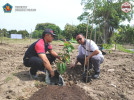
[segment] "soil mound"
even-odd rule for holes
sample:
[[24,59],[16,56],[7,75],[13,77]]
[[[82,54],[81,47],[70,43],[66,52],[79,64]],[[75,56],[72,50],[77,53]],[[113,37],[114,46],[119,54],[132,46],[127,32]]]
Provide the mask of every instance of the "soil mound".
[[33,94],[30,98],[29,100],[92,100],[91,97],[88,96],[83,89],[82,89],[78,86],[74,85],[70,86],[56,86],[48,85],[50,86],[45,86],[38,91]]

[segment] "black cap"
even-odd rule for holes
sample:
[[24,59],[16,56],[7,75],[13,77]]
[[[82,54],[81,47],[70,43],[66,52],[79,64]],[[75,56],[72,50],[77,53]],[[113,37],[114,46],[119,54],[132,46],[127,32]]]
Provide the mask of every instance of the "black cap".
[[45,35],[46,34],[53,34],[51,35],[56,36],[56,34],[54,34],[52,29],[45,29],[42,35],[43,38]]

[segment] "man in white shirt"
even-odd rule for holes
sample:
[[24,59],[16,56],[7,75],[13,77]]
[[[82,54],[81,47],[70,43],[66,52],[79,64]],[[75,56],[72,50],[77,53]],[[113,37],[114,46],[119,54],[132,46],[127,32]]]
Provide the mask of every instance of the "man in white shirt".
[[[100,70],[100,64],[103,63],[104,59],[104,56],[103,56],[101,51],[99,49],[95,42],[91,40],[90,42],[90,40],[86,40],[84,36],[82,34],[78,34],[76,37],[77,42],[80,44],[79,47],[79,54],[78,54],[75,64],[71,67],[75,67],[79,61],[82,65],[83,68],[85,61],[85,49],[86,51],[86,66],[88,62],[89,59],[90,66],[89,66],[91,69],[93,64],[94,73],[93,77],[94,79],[99,78]],[[86,41],[87,43],[87,49],[86,46]]]

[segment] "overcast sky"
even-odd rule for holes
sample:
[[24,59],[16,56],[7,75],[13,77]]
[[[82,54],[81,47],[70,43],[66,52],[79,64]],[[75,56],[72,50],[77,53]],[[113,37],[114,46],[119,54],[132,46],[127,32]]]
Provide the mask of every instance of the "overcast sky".
[[[12,30],[14,29],[18,30],[22,30],[26,29],[29,32],[34,30],[36,25],[39,23],[47,23],[45,22],[53,23],[60,27],[63,30],[66,23],[73,24],[73,25],[77,25],[80,23],[77,19],[78,16],[82,14],[83,10],[82,6],[81,5],[81,0],[0,0],[0,7],[1,5],[0,12],[0,29],[5,28],[8,30]],[[23,11],[22,13],[21,11],[17,12],[15,10],[15,6],[27,6],[27,8],[34,9],[36,9],[36,11],[32,12]],[[2,8],[7,2],[13,6],[12,12],[10,13],[4,13]]]
[[[76,25],[80,24],[79,20],[77,20],[77,17],[81,15],[83,11],[83,7],[81,5],[81,0],[0,0],[0,29],[5,28],[8,30],[14,30],[12,29],[21,30],[25,30],[25,29],[29,32],[30,32],[35,30],[35,26],[39,23],[47,23],[47,22],[56,24],[58,26],[63,30],[65,26],[67,23],[71,24]],[[27,8],[34,9],[36,9],[36,11],[32,12],[16,12],[15,10],[15,6],[27,6]],[[10,13],[4,13],[2,8],[7,2],[13,6],[12,12]],[[130,22],[132,23],[124,22],[122,23],[127,24],[134,25],[134,20]]]

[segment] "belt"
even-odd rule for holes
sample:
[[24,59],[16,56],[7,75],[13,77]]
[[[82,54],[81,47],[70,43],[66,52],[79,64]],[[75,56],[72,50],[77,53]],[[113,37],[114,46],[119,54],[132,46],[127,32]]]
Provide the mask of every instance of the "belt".
[[30,58],[26,57],[23,59],[27,60]]

